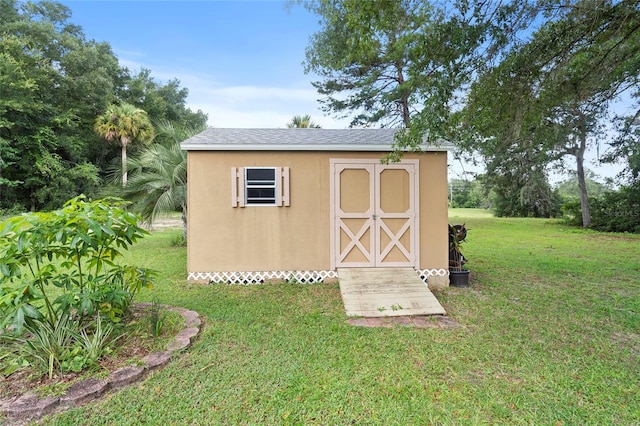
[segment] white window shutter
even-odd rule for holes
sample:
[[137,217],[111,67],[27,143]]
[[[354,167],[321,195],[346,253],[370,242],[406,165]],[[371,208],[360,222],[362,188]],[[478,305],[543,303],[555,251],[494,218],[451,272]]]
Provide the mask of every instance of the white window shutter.
[[280,167],[275,167],[275,177],[276,181],[275,196],[275,205],[278,206],[282,206],[282,199],[283,201],[282,192],[282,168]]
[[282,167],[282,177],[281,181],[282,185],[281,184],[282,190],[282,204],[280,205],[286,206],[290,206],[290,199],[289,176],[289,167]]
[[238,196],[237,175],[237,168],[232,166],[231,171],[231,206],[235,208],[236,207],[238,206]]
[[239,207],[245,207],[245,167],[239,167],[237,174],[237,180],[238,196],[237,198]]
[[244,207],[245,204],[244,199],[244,168],[240,167],[241,168],[231,167],[231,203],[232,207]]

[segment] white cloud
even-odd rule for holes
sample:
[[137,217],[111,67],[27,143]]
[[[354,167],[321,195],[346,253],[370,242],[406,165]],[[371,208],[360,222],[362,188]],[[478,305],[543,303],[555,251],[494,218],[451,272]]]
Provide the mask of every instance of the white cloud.
[[[159,65],[144,64],[129,58],[120,60],[121,64],[135,71],[144,67],[152,70],[152,77],[163,82],[176,78],[180,81],[182,87],[186,87],[189,91],[187,106],[195,111],[200,110],[209,115],[208,125],[221,128],[284,128],[294,115],[311,115],[313,121],[325,128],[346,128],[350,124],[348,119],[336,119],[324,115],[317,100],[319,96],[308,80],[294,83],[290,87],[247,85],[224,85],[215,74],[207,75],[194,73],[187,70]],[[604,177],[614,177],[621,169],[621,165],[599,164],[592,149],[587,152],[585,166]],[[456,160],[450,156],[449,178],[468,178],[467,172],[476,173],[484,173],[483,165],[476,166]],[[554,171],[550,177],[552,182],[556,183],[566,178],[564,174]],[[567,163],[569,170],[576,168],[571,158]]]
[[201,110],[209,115],[209,125],[216,127],[239,128],[284,128],[294,115],[311,115],[313,121],[325,128],[348,128],[349,120],[340,120],[324,115],[317,100],[319,96],[309,81],[295,82],[289,87],[249,85],[224,85],[219,77],[213,75],[205,75],[175,68],[168,68],[164,66],[146,64],[130,58],[119,58],[120,64],[135,72],[143,68],[151,69],[153,78],[161,82],[165,82],[175,78],[179,80],[181,86],[190,90],[186,105],[194,111]]
[[209,115],[209,124],[216,127],[261,128],[284,128],[294,115],[311,115],[313,121],[325,128],[345,128],[349,125],[349,120],[339,120],[323,115],[317,100],[319,96],[309,82],[286,87],[270,86],[245,85],[225,86],[220,84],[213,79],[209,80],[198,76],[185,74],[176,76],[183,85],[189,89],[188,106],[193,110],[201,110]]
[[228,87],[198,92],[190,90],[189,105],[194,110],[200,109],[209,115],[209,124],[216,127],[263,128],[284,128],[294,115],[310,114],[314,122],[325,128],[343,128],[348,126],[348,120],[336,120],[323,115],[316,100],[316,93],[312,90],[306,90],[271,87],[254,87],[243,86],[239,87]]

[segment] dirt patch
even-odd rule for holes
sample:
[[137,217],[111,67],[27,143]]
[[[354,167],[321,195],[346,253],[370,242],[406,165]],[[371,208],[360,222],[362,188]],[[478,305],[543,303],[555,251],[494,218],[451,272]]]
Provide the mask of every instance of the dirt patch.
[[370,317],[352,318],[348,319],[348,323],[353,326],[390,328],[396,326],[401,326],[419,328],[432,328],[443,329],[456,328],[460,326],[456,321],[449,317],[441,315],[436,315],[428,316],[418,315],[416,316],[400,316],[378,317]]
[[143,227],[148,230],[160,229],[173,228],[182,228],[183,224],[181,219],[167,218],[160,218],[155,220],[152,224],[144,223]]

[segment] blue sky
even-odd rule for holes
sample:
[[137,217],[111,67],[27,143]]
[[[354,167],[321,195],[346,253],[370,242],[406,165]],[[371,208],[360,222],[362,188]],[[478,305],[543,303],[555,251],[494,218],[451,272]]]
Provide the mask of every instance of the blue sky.
[[109,42],[122,65],[134,70],[149,68],[156,79],[163,82],[176,77],[189,90],[188,105],[193,110],[201,109],[209,115],[209,124],[218,127],[284,127],[294,115],[310,114],[314,121],[326,128],[345,128],[349,122],[325,117],[319,109],[318,96],[311,84],[313,76],[305,75],[302,63],[309,38],[319,27],[317,17],[299,6],[289,8],[281,1],[67,1],[62,2],[72,10],[72,22],[81,26],[88,39]]
[[[189,90],[188,105],[192,110],[200,109],[209,115],[209,125],[217,127],[270,128],[285,127],[294,115],[310,114],[315,122],[326,128],[346,128],[349,120],[337,120],[323,114],[317,101],[319,97],[311,83],[316,77],[304,73],[303,62],[309,37],[321,28],[317,17],[299,6],[287,7],[285,2],[272,0],[252,1],[107,1],[62,0],[72,11],[71,22],[81,26],[88,39],[108,42],[122,65],[136,71],[145,68],[151,69],[153,78],[163,82],[176,78]],[[611,165],[597,167],[593,150],[588,155],[587,167],[604,176],[613,177],[620,168]],[[464,171],[480,172],[481,168],[464,165],[451,159],[450,177],[459,178]],[[551,179],[558,182],[563,176],[554,174]],[[574,169],[573,161],[568,161],[569,168]]]

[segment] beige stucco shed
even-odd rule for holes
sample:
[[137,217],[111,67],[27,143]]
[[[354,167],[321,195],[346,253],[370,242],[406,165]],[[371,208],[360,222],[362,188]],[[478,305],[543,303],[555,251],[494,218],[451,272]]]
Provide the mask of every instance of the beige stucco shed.
[[396,129],[233,129],[211,128],[181,144],[188,157],[188,279],[207,282],[250,283],[278,280],[309,282],[336,279],[338,268],[379,267],[412,267],[430,286],[448,285],[447,176],[447,143],[425,147],[421,153],[407,152],[400,163],[383,164],[380,159],[391,150]]

